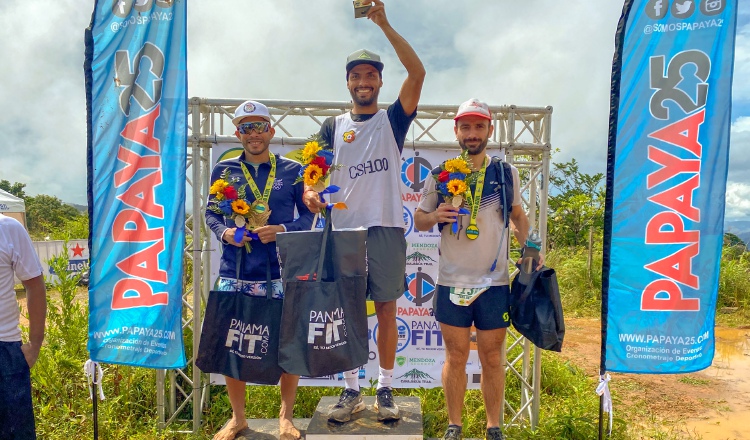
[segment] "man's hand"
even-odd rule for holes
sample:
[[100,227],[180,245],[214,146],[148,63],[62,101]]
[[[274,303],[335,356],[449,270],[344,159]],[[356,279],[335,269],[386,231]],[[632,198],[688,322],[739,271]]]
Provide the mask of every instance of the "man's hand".
[[373,0],[372,2],[373,6],[369,10],[366,17],[377,25],[382,28],[390,25],[386,16],[384,3],[380,0]]
[[36,362],[38,358],[40,350],[40,346],[33,346],[29,343],[26,343],[20,346],[29,368],[32,368]]
[[452,223],[456,222],[457,217],[459,209],[455,207],[451,204],[445,203],[441,203],[438,207],[435,212],[435,223]]
[[321,202],[319,194],[315,191],[311,189],[306,189],[302,196],[303,202],[308,209],[314,214],[318,213],[328,205],[325,203]]
[[281,232],[285,232],[284,226],[278,225],[265,225],[267,226],[260,227],[253,230],[253,232],[257,234],[261,242],[265,244],[276,241],[276,234]]
[[244,246],[244,243],[252,240],[246,234],[239,243],[235,241],[234,236],[237,229],[236,227],[234,228],[230,228],[226,229],[222,236],[222,239],[233,246],[240,247]]

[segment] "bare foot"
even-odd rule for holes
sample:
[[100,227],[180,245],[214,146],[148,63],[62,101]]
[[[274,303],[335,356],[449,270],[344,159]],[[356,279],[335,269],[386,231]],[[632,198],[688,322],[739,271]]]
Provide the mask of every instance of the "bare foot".
[[214,435],[213,440],[233,440],[238,433],[244,429],[248,427],[246,420],[236,420],[233,418],[225,425],[226,426]]
[[293,425],[292,421],[288,419],[280,418],[280,440],[295,440],[300,439],[301,435],[298,429]]

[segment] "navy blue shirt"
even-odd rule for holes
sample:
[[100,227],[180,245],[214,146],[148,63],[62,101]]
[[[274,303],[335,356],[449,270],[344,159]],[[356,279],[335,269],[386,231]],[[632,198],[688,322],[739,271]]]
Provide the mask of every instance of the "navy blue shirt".
[[[277,168],[275,180],[268,201],[271,212],[268,225],[283,225],[288,232],[307,230],[311,228],[314,215],[309,210],[302,201],[304,182],[295,183],[302,165],[297,162],[274,154]],[[270,258],[272,279],[280,279],[280,269],[275,242],[264,244],[257,240],[251,242],[252,250],[249,255],[245,250],[224,242],[219,273],[221,277],[236,278],[237,249],[241,249],[242,265],[239,279],[250,281],[265,281],[267,277],[267,262]],[[229,179],[239,178],[238,183],[234,185],[236,189],[248,182],[240,166],[242,160],[262,194],[271,169],[270,162],[260,164],[257,168],[244,160],[244,153],[237,158],[220,161],[213,169],[210,180],[211,184],[220,178],[222,172],[226,169],[230,171]],[[220,241],[227,228],[235,227],[234,221],[222,215],[206,210],[206,223]],[[246,201],[251,204],[255,198],[250,188],[246,186]],[[294,220],[294,211],[295,205],[299,214],[298,218]],[[209,194],[209,202],[214,202],[215,196]]]

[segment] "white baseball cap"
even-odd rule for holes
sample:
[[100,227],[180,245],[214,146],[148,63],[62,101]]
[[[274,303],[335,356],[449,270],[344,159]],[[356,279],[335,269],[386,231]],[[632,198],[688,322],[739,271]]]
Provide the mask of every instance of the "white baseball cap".
[[473,98],[465,102],[460,105],[455,117],[454,116],[454,121],[456,121],[460,118],[466,116],[477,116],[492,120],[491,113],[487,104],[475,98]]
[[248,100],[236,108],[232,121],[235,126],[237,126],[243,118],[251,116],[258,116],[270,122],[270,114],[268,108],[264,105],[256,101]]

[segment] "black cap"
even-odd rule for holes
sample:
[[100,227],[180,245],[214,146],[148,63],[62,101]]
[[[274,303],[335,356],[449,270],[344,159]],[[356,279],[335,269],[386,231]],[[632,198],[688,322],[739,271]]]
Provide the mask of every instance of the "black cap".
[[346,72],[348,73],[351,69],[360,64],[369,64],[373,66],[382,74],[383,69],[384,65],[380,60],[380,56],[368,50],[364,49],[360,49],[352,53],[347,57]]

